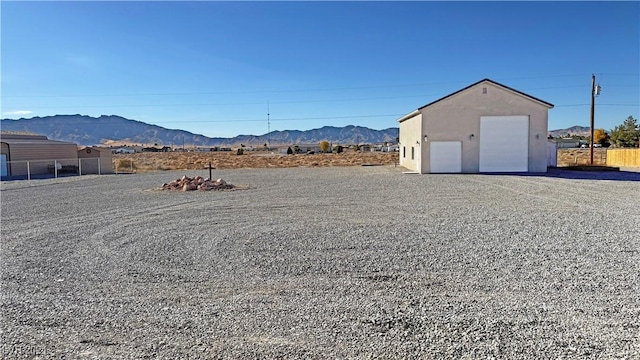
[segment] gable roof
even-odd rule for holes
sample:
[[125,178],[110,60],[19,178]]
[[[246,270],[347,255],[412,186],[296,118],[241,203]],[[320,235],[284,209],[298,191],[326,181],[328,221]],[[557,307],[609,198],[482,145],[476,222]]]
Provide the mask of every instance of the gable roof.
[[75,143],[48,139],[46,136],[40,135],[1,134],[0,137],[0,142],[5,143],[9,145],[22,144],[37,144],[60,145],[70,145],[77,146]]
[[78,149],[78,152],[86,152],[88,148],[89,149],[90,149],[89,153],[93,152],[94,151],[98,153],[100,153],[102,152],[111,154],[112,153],[112,149],[111,148],[92,146],[87,146]]
[[495,85],[503,88],[512,92],[514,92],[529,99],[533,101],[538,102],[550,108],[554,108],[554,105],[525,93],[512,88],[487,78],[485,78],[464,88],[457,91],[425,105],[417,109],[421,110],[427,107],[444,100],[455,95],[475,86],[484,82],[488,82]]

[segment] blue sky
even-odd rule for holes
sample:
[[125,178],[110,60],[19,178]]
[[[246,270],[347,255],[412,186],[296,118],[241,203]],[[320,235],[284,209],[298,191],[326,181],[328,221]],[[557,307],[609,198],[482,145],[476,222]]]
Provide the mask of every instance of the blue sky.
[[61,114],[114,115],[209,136],[230,137],[241,134],[263,135],[269,130],[304,130],[328,126],[360,125],[376,129],[398,127],[398,117],[486,77],[556,105],[549,113],[549,130],[589,124],[591,73],[595,73],[603,92],[596,100],[596,127],[610,130],[631,115],[638,119],[640,103],[640,2],[146,2],[23,2],[1,1],[0,5],[1,27],[1,118],[16,118]]

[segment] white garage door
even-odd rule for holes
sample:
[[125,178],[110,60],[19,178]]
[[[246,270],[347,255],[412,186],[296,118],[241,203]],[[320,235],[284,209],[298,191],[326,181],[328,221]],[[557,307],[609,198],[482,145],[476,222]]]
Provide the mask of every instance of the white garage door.
[[462,143],[458,141],[435,141],[430,143],[430,173],[460,173],[462,170]]
[[528,172],[529,123],[529,116],[483,116],[480,120],[480,131],[479,168],[480,172]]

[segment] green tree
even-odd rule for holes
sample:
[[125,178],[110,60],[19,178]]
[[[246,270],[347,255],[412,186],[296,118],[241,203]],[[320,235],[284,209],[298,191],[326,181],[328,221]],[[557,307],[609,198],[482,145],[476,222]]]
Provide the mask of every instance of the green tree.
[[330,148],[330,145],[328,141],[324,140],[319,143],[320,151],[324,153],[328,152]]
[[617,126],[611,131],[610,138],[611,143],[619,147],[638,147],[638,144],[640,136],[640,127],[637,123],[637,119],[633,118],[633,116],[629,116],[621,125]]

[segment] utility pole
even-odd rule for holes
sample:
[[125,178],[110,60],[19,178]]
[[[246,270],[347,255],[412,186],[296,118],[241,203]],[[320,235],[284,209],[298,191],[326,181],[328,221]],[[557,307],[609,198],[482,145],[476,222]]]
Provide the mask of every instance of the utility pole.
[[267,137],[267,141],[268,149],[266,150],[269,150],[270,144],[270,110],[269,101],[267,101],[268,110],[267,114],[268,130]]
[[592,74],[591,100],[590,115],[590,136],[591,134],[590,141],[590,165],[593,165],[594,151],[593,152],[594,138],[594,112],[595,90],[595,76],[596,75]]
[[593,165],[594,151],[593,152],[594,144],[594,120],[595,100],[595,96],[599,96],[601,89],[600,84],[596,85],[595,80],[595,74],[592,74],[591,100],[590,117],[590,131],[591,135],[590,144],[590,164]]

